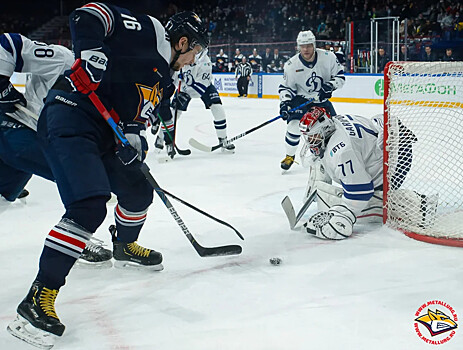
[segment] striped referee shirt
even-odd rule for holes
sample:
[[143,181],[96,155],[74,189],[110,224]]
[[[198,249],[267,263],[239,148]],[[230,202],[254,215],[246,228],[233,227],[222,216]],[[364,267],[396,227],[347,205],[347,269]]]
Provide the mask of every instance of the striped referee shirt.
[[249,62],[243,63],[242,62],[237,65],[236,70],[235,77],[242,76],[246,77],[252,75],[252,68],[250,63]]

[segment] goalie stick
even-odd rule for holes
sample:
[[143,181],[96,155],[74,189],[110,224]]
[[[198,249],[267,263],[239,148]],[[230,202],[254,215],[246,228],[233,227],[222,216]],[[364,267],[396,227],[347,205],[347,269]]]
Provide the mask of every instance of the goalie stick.
[[[201,143],[194,138],[190,138],[189,143],[192,147],[204,152],[212,152],[222,147],[226,147],[236,140],[241,138],[277,120],[283,116],[281,115],[273,118],[263,123],[244,132],[232,138],[220,143],[215,146],[208,146]],[[303,107],[313,102],[314,101],[313,97],[306,102],[288,111],[291,112]]]
[[290,228],[292,231],[310,206],[314,201],[317,194],[317,190],[314,190],[307,200],[296,215],[294,208],[289,196],[287,196],[282,200],[281,204],[284,211],[290,224]]
[[[141,163],[141,171],[163,202],[174,219],[197,252],[202,257],[230,255],[236,255],[242,253],[242,247],[238,245],[231,245],[212,247],[204,247],[199,244],[192,235],[179,215],[169,200],[166,196],[167,192],[164,192],[159,186],[151,174],[148,167],[145,163]],[[110,126],[118,139],[124,146],[129,146],[130,144],[123,133],[120,127],[116,123],[110,114],[106,109],[98,97],[93,91],[88,96],[93,104]],[[191,209],[198,209],[189,204]],[[238,236],[243,239],[241,235]]]

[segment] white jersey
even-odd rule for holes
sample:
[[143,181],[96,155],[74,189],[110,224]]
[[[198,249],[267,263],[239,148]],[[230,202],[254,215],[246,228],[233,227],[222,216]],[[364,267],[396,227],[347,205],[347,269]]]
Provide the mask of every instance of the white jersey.
[[[180,91],[188,94],[192,98],[200,98],[211,84],[212,82],[212,64],[210,59],[207,55],[203,55],[198,61],[191,65],[185,65],[182,69],[183,78],[181,86]],[[175,83],[178,87],[178,79],[179,73],[175,77]]]
[[[71,67],[74,61],[74,57],[71,51],[63,46],[57,45],[49,45],[31,40],[19,34],[13,33],[7,33],[0,36],[0,75],[11,77],[14,72],[23,73],[27,73],[26,78],[25,97],[27,101],[27,108],[38,115],[43,107],[43,100],[58,77]],[[9,115],[36,131],[37,125],[36,120],[20,111],[14,113]]]
[[321,159],[322,163],[331,179],[342,186],[344,191],[343,200],[344,204],[357,214],[366,206],[369,199],[373,196],[374,190],[382,185],[383,181],[383,156],[382,137],[383,133],[382,124],[376,117],[371,119],[355,115],[337,115],[332,117],[336,126],[336,130],[327,143],[323,158]]
[[284,66],[284,82],[279,87],[279,91],[280,101],[287,101],[291,100],[297,95],[304,97],[307,99],[314,98],[316,102],[323,102],[318,100],[319,91],[323,83],[329,82],[333,85],[335,90],[341,88],[344,84],[345,80],[343,67],[337,59],[334,53],[321,49],[316,49],[314,62],[306,62],[299,53],[288,60]]

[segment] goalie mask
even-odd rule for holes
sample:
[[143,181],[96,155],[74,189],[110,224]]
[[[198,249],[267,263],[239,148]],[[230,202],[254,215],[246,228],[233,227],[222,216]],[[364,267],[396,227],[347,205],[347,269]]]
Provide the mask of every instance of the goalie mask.
[[299,127],[304,139],[310,150],[315,156],[319,156],[323,155],[324,150],[329,138],[335,131],[335,125],[328,112],[324,108],[315,106],[305,113],[300,122]]

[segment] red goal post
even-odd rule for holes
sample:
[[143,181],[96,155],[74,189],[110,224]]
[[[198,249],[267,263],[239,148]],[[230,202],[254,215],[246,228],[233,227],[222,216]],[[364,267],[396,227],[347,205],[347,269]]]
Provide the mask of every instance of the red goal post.
[[384,209],[383,221],[392,228],[400,230],[410,237],[430,243],[463,247],[463,62],[389,62],[384,71],[384,167],[383,171]]

